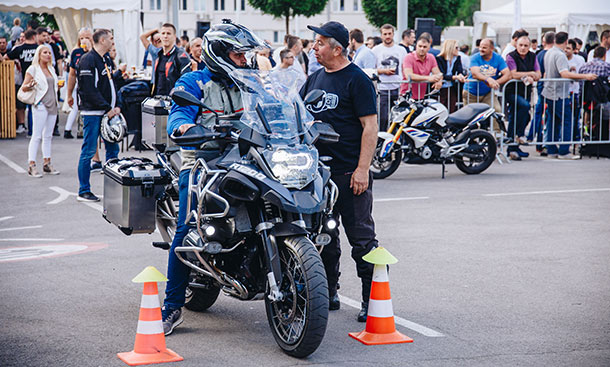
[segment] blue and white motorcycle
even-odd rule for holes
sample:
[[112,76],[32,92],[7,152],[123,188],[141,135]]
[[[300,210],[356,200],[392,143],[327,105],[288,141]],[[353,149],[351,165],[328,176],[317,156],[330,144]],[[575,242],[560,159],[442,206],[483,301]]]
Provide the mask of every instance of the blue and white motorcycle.
[[[476,103],[470,104],[449,115],[446,107],[434,99],[413,100],[408,93],[397,101],[392,109],[388,131],[378,133],[378,143],[371,167],[374,179],[382,179],[388,177],[396,171],[402,161],[411,164],[439,163],[443,165],[443,178],[444,176],[444,164],[454,162],[461,171],[467,174],[478,174],[486,170],[494,161],[497,151],[496,141],[491,133],[486,130],[492,118],[496,119],[501,128],[504,127],[503,116],[497,113],[488,104]],[[427,97],[437,93],[431,92]]]

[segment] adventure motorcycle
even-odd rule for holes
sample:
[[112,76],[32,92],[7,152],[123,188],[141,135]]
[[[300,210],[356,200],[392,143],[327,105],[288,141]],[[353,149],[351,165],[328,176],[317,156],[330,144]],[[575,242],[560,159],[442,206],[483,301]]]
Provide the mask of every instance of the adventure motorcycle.
[[449,115],[446,107],[435,99],[426,99],[438,92],[433,91],[420,100],[412,100],[410,92],[400,98],[391,110],[391,123],[387,132],[378,132],[378,141],[371,168],[374,179],[381,179],[391,176],[398,168],[401,161],[411,164],[439,163],[443,165],[443,179],[446,163],[454,162],[461,171],[467,174],[478,174],[486,170],[494,161],[497,151],[497,144],[493,135],[484,129],[488,127],[491,118],[495,118],[502,129],[504,126],[503,117],[487,104],[477,103],[470,104]]
[[[210,151],[201,150],[189,177],[187,221],[192,227],[180,247],[174,249],[178,258],[192,269],[187,295],[186,308],[195,311],[203,311],[212,306],[221,291],[240,300],[265,300],[267,318],[275,339],[284,352],[295,357],[304,357],[314,352],[320,344],[325,333],[328,316],[328,290],[324,267],[315,245],[322,246],[330,242],[337,224],[332,217],[332,209],[339,192],[330,178],[330,171],[320,160],[314,142],[338,142],[338,135],[330,125],[313,121],[298,94],[297,80],[291,72],[262,72],[255,70],[237,70],[230,74],[242,91],[244,111],[240,119],[243,126],[238,135],[232,126],[193,96],[182,90],[173,90],[172,98],[179,106],[193,105],[216,115],[216,124],[210,129],[198,123],[182,135],[170,137],[178,146],[198,148],[211,142],[218,147],[217,157],[210,159]],[[160,152],[157,158],[177,173],[171,163],[172,153]],[[159,200],[158,209],[169,201],[178,202],[174,194],[166,192],[165,200]],[[171,223],[172,214],[157,217],[157,224]],[[171,226],[166,226],[164,240],[171,244],[172,231]],[[311,98],[320,98],[320,93],[311,93]]]

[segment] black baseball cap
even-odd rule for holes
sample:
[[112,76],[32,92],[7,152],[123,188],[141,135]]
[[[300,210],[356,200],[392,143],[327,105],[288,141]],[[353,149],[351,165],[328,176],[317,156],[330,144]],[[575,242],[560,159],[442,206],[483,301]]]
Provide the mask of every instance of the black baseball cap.
[[330,21],[319,27],[308,25],[307,28],[313,31],[322,36],[327,37],[331,37],[338,41],[344,48],[347,48],[349,44],[349,32],[343,24],[334,21]]

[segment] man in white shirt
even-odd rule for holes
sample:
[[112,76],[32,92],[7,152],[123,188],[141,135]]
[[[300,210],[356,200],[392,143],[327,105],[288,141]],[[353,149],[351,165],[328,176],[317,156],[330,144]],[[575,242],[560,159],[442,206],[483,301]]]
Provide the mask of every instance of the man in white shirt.
[[[601,41],[600,45],[606,48],[607,52],[606,53],[606,62],[610,63],[610,30],[604,30],[601,34]],[[589,53],[588,52],[587,62],[591,62],[594,58],[593,54],[595,49],[591,49]]]
[[506,56],[511,52],[515,50],[516,50],[516,41],[521,37],[525,36],[529,36],[529,33],[523,29],[517,29],[513,34],[510,43],[506,45],[501,55],[504,60],[506,60]]
[[[579,81],[570,82],[570,92],[574,111],[573,118],[573,135],[575,140],[580,139],[580,129],[579,125],[580,113],[580,88],[582,83]],[[569,72],[578,73],[579,69],[586,63],[583,57],[577,53],[577,42],[573,39],[569,39],[565,51],[568,61]]]
[[402,63],[407,53],[405,49],[399,46],[394,43],[394,27],[389,24],[385,24],[380,29],[382,43],[374,47],[372,50],[376,57],[376,66],[379,77],[380,83],[378,83],[379,97],[380,132],[387,130],[389,111],[390,107],[398,97],[399,90],[402,78]]

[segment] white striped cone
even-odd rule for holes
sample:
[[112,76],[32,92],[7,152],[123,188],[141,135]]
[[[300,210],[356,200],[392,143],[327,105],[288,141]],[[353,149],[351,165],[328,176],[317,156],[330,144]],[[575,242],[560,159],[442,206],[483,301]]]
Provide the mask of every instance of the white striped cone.
[[349,333],[349,335],[367,345],[387,344],[391,344],[413,342],[412,339],[396,331],[392,304],[390,292],[389,279],[387,271],[387,265],[382,265],[376,264],[374,267],[366,325],[365,330],[359,333]]
[[124,353],[118,353],[119,358],[129,365],[135,365],[181,361],[183,358],[171,350],[166,348],[165,338],[162,321],[161,311],[156,282],[145,282],[141,303],[134,349],[133,351]]

